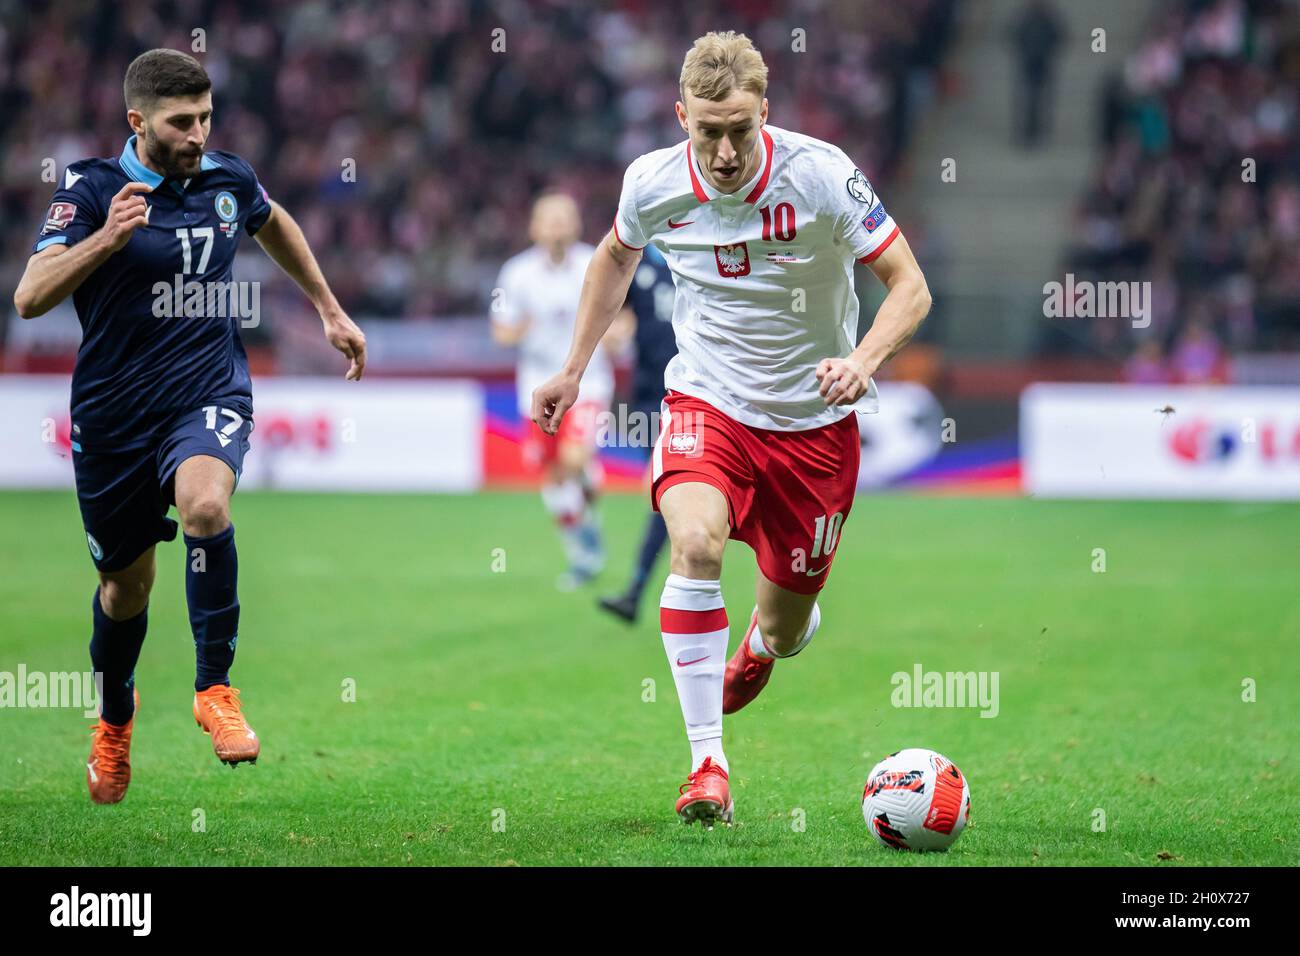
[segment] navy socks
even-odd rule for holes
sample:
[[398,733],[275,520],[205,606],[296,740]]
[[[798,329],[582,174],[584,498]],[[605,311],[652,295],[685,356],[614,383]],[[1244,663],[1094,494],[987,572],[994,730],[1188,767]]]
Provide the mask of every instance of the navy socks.
[[134,671],[147,630],[147,607],[136,616],[124,621],[113,621],[101,607],[98,587],[92,598],[93,629],[89,649],[93,669],[101,678],[101,715],[107,723],[120,726],[130,722],[134,712]]
[[237,593],[238,565],[233,524],[216,535],[205,537],[183,536],[186,547],[186,594],[196,653],[196,670],[195,691],[201,691],[217,684],[229,684],[229,673],[235,654],[240,608]]
[[639,599],[655,562],[667,538],[666,524],[661,514],[653,511],[649,517],[643,536],[635,573],[631,587],[632,593]]

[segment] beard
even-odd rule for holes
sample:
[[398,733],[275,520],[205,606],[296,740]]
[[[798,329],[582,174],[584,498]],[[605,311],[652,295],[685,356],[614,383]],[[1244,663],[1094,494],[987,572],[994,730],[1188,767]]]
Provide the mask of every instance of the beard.
[[144,148],[148,159],[169,178],[186,178],[194,176],[199,170],[203,151],[187,155],[184,150],[171,147],[157,138],[146,128]]

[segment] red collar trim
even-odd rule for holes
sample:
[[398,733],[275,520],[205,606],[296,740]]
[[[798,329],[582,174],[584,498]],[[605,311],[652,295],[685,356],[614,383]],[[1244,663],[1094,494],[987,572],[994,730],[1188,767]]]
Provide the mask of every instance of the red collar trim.
[[[760,178],[744,201],[751,204],[755,203],[765,189],[769,180],[774,161],[774,141],[765,128],[761,131],[765,149],[765,165]],[[689,139],[686,144],[686,158],[693,191],[695,196],[700,203],[707,203],[711,199],[705,191],[696,171]]]
[[686,159],[687,163],[693,190],[697,200],[701,203],[706,203],[710,200],[704,189],[697,175],[689,138],[686,144]]
[[762,134],[766,149],[766,163],[760,179],[744,201],[753,205],[765,189],[769,180],[774,161],[774,143],[769,133],[764,127]]

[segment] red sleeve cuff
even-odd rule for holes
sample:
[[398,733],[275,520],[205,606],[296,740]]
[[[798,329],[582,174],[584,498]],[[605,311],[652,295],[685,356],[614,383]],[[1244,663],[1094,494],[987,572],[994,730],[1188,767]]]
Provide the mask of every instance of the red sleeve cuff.
[[899,234],[899,228],[897,224],[885,240],[876,249],[864,256],[857,259],[858,262],[865,265],[870,263],[882,254],[892,243]]
[[625,242],[618,233],[617,224],[617,219],[615,219],[613,225],[613,231],[618,242],[627,248],[634,251],[640,251],[644,249],[644,246],[640,247],[633,246]]

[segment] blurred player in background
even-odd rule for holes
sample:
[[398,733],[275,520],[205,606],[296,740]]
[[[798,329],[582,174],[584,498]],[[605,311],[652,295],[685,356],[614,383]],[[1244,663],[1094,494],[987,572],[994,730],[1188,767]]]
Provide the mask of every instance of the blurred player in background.
[[[577,401],[586,363],[627,294],[645,246],[652,242],[662,251],[677,280],[673,323],[679,351],[666,370],[665,422],[654,451],[652,501],[667,522],[672,562],[661,600],[661,627],[692,749],[692,769],[674,807],[683,822],[730,822],[734,813],[722,740],[722,716],[746,706],[766,684],[775,660],[794,656],[808,645],[821,622],[817,602],[854,495],[861,446],[853,410],[876,411],[874,373],[912,336],[931,306],[926,282],[905,240],[860,170],[838,147],[767,125],[766,65],[747,37],[731,32],[700,37],[685,57],[676,112],[689,141],[643,155],[629,166],[614,224],[589,268],[572,347],[560,371],[533,394],[532,418],[551,435]],[[725,669],[729,628],[719,580],[728,536],[750,543],[757,556],[756,604],[743,640]],[[854,348],[859,308],[853,283],[855,261],[868,265],[888,290],[869,332]]]
[[[493,336],[498,343],[518,347],[517,391],[519,411],[526,422],[529,418],[532,393],[563,360],[573,333],[584,276],[595,248],[580,241],[581,219],[575,200],[564,194],[545,194],[533,204],[529,236],[535,245],[508,260],[501,269],[491,315]],[[532,427],[525,428],[522,454],[529,468],[543,468],[541,497],[561,536],[568,567],[556,582],[562,590],[573,590],[592,579],[604,566],[605,554],[595,505],[601,476],[595,457],[597,416],[609,408],[613,390],[613,368],[604,347],[597,348],[571,413],[557,433],[543,434]]]
[[[296,222],[261,187],[250,165],[232,153],[207,150],[212,118],[211,81],[200,64],[187,54],[158,48],[138,56],[128,68],[123,88],[132,135],[118,158],[82,160],[67,167],[13,299],[22,318],[40,316],[71,295],[84,333],[71,383],[72,451],[78,499],[89,549],[101,579],[92,601],[91,661],[102,680],[101,709],[87,765],[87,784],[94,803],[118,803],[130,781],[130,748],[136,703],[134,671],[146,632],[157,542],[174,540],[178,524],[166,515],[175,503],[186,545],[186,596],[196,652],[194,718],[210,737],[216,756],[231,766],[258,758],[260,746],[229,680],[238,634],[237,555],[229,508],[253,426],[251,381],[235,315],[216,305],[220,287],[229,282],[240,232],[253,236],[310,298],[322,318],[328,342],[351,359],[347,379],[360,379],[365,363],[365,337],[335,301]],[[201,293],[180,315],[160,309],[181,285]]]
[[[676,291],[672,273],[661,253],[653,246],[647,246],[629,289],[629,302],[634,324],[636,363],[633,391],[633,413],[647,421],[657,420],[664,391],[664,374],[666,366],[676,352],[676,341],[671,325]],[[630,623],[636,620],[643,591],[653,566],[667,539],[667,530],[662,515],[652,509],[647,519],[631,579],[622,594],[599,598],[598,606]],[[646,454],[649,459],[651,447],[646,446]]]

